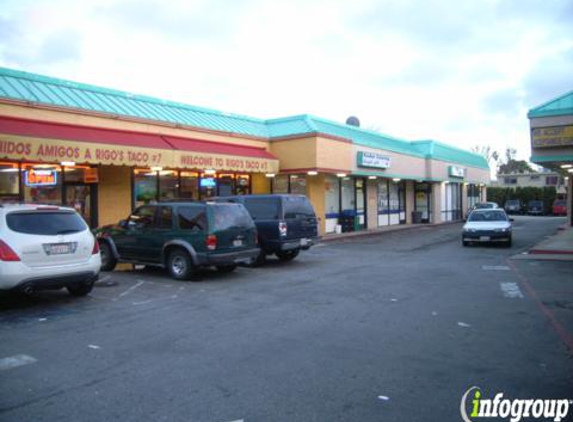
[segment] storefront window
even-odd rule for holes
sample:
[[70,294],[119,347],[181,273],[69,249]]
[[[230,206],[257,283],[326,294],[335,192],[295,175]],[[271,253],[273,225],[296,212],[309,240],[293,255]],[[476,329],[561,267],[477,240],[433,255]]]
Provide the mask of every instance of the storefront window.
[[17,202],[19,199],[19,169],[18,164],[12,163],[4,163],[0,162],[0,203],[7,202]]
[[273,193],[289,193],[289,176],[287,175],[277,175],[273,180],[272,189]]
[[428,183],[415,183],[415,211],[421,212],[421,216],[422,222],[430,222],[431,218],[430,201],[431,189],[431,185]]
[[178,191],[179,189],[179,180],[177,171],[169,170],[164,170],[159,172],[159,192],[161,201],[167,201],[175,199],[179,197]]
[[306,176],[292,175],[290,175],[290,192],[291,194],[295,194],[306,195]]
[[145,204],[147,204],[153,201],[157,201],[157,172],[154,172],[148,169],[136,169],[134,172],[134,201],[136,207]]
[[185,199],[198,200],[199,196],[198,181],[199,177],[198,173],[194,172],[182,171],[180,174],[180,197]]
[[475,184],[469,184],[468,187],[468,210],[471,210],[480,199],[480,193],[479,186]]
[[62,205],[62,175],[61,166],[40,164],[26,164],[23,166],[24,198],[25,202],[46,204],[51,205]]
[[341,183],[341,192],[342,212],[349,213],[355,215],[355,186],[354,179],[347,177],[343,177]]
[[237,174],[235,187],[237,196],[238,195],[246,195],[250,193],[250,176],[248,175],[238,175]]
[[230,174],[222,174],[218,176],[218,191],[219,189],[218,196],[229,196],[234,194],[234,186],[235,184],[234,175]]
[[442,221],[449,221],[458,220],[462,218],[461,213],[461,183],[446,183],[442,185],[441,211],[442,213]]
[[325,229],[326,233],[334,233],[336,230],[336,226],[338,223],[338,219],[340,211],[340,182],[339,178],[333,175],[326,175],[325,178]]
[[216,196],[217,196],[217,180],[215,175],[210,175],[202,174],[199,182],[200,190],[200,199],[203,200]]

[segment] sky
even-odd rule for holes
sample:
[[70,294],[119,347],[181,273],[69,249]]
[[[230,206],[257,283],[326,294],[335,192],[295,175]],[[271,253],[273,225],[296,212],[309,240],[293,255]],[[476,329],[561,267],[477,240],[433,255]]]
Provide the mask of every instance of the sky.
[[502,153],[508,147],[517,149],[517,158],[526,159],[530,156],[528,109],[573,90],[573,0],[281,0],[81,0],[0,0],[0,66],[116,89],[259,118],[274,118],[300,114],[310,114],[343,123],[351,115],[359,117],[362,127],[407,140],[433,139],[467,149],[488,144]]

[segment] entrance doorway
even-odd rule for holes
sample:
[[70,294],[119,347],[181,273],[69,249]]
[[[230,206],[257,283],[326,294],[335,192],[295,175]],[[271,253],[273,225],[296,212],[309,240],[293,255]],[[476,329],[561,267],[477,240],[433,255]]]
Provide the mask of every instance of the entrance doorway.
[[97,227],[98,224],[96,212],[97,208],[96,195],[96,190],[92,184],[64,184],[64,205],[75,209],[84,219],[90,227]]

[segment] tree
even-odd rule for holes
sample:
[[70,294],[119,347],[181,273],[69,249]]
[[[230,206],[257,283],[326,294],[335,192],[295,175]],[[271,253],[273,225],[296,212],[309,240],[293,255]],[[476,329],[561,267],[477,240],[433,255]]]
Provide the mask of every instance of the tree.
[[499,159],[499,154],[495,149],[494,151],[490,145],[478,145],[471,147],[471,151],[484,157],[487,161],[491,169],[493,161],[494,165]]
[[498,169],[497,173],[500,174],[528,173],[537,173],[526,160],[517,160],[516,155],[517,151],[512,148],[507,148],[505,152],[505,162],[500,163]]

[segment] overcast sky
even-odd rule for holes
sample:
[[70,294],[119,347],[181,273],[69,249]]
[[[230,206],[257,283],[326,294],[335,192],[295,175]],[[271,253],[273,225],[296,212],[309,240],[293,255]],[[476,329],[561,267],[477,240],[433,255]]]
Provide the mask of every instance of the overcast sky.
[[530,157],[527,110],[573,89],[573,0],[352,0],[236,1],[202,0],[0,0],[0,66],[8,67],[261,118],[269,118],[308,113],[343,123],[349,115],[359,116],[363,127],[409,140],[434,139],[469,149],[473,145],[491,145],[500,150],[508,146],[518,149],[520,158]]

